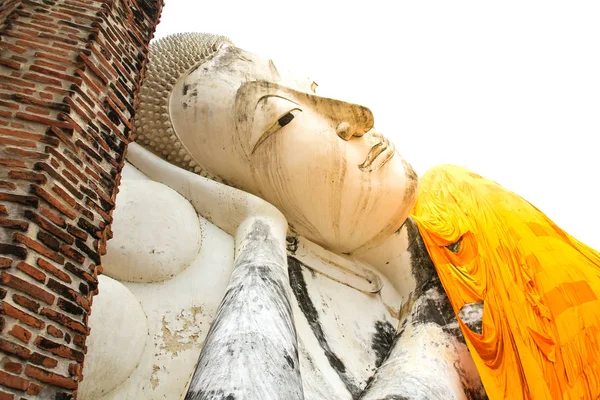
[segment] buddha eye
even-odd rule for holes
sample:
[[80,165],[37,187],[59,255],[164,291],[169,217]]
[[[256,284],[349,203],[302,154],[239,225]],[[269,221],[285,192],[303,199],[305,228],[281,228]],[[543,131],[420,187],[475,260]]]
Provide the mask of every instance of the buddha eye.
[[264,132],[263,136],[257,145],[273,133],[287,125],[302,111],[298,108],[294,108],[278,118],[276,122],[268,129]]
[[281,127],[285,126],[291,122],[294,118],[295,117],[292,111],[289,112],[280,118],[279,118],[278,122],[280,126]]
[[273,134],[289,124],[298,116],[301,111],[298,104],[290,100],[277,96],[266,96],[261,99],[256,106],[253,121],[250,141],[252,154],[260,144]]

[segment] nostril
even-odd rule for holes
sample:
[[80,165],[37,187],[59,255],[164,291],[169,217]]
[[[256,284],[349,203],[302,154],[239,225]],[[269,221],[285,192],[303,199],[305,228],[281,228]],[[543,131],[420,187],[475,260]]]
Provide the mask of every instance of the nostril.
[[346,141],[348,141],[353,135],[353,133],[352,128],[348,122],[341,122],[336,128],[336,132],[339,137]]

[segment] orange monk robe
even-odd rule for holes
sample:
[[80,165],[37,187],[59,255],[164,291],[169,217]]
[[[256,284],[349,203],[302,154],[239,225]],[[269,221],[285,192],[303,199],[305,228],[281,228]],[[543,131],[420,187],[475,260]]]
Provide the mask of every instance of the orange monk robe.
[[482,334],[473,333],[458,317],[460,326],[490,399],[600,399],[600,254],[564,232],[540,211],[525,200],[497,184],[463,168],[452,166],[442,166],[429,171],[421,178],[418,200],[412,213],[447,294],[456,314],[466,304],[483,302]]

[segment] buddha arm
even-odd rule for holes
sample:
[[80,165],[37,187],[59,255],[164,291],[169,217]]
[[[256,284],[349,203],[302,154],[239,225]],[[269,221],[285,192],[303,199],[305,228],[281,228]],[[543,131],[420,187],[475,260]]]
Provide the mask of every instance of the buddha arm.
[[298,357],[296,334],[290,302],[285,245],[287,222],[277,209],[262,199],[181,169],[166,162],[132,142],[129,148],[128,160],[151,179],[168,185],[190,201],[198,213],[235,238],[234,269],[227,288],[205,342],[185,399],[192,400],[215,398],[241,398],[253,400],[278,399],[302,400],[303,396]]
[[269,399],[303,400],[303,395],[298,358],[296,335],[289,295],[285,249],[278,245],[268,220],[261,218],[253,218],[242,224],[238,229],[234,269],[225,295],[220,305],[204,345],[185,400],[194,400],[218,398]]

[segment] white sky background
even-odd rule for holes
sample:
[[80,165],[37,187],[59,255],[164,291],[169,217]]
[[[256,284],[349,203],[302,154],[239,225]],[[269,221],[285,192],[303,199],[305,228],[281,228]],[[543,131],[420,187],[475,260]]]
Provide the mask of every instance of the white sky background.
[[600,112],[600,1],[386,1],[374,0],[352,1],[315,0],[285,1],[165,0],[166,4],[156,34],[157,38],[176,32],[196,31],[222,34],[231,38],[237,46],[273,59],[275,63],[314,79],[319,85],[317,94],[366,105],[374,112],[376,128],[393,141],[400,152],[421,175],[432,166],[447,163],[459,164],[500,183],[529,200],[575,237],[600,250],[599,157]]

